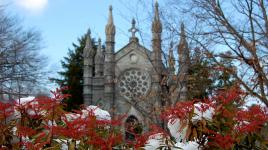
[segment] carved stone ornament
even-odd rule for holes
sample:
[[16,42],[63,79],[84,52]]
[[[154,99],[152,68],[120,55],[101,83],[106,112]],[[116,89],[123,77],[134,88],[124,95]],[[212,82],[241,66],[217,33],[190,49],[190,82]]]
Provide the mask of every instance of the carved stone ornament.
[[134,54],[130,54],[130,61],[132,64],[136,64],[138,61],[139,58],[136,54],[132,53]]
[[109,12],[109,16],[108,23],[105,28],[105,31],[106,35],[115,35],[116,30],[115,32],[115,26],[113,22],[112,5],[111,7],[110,5]]

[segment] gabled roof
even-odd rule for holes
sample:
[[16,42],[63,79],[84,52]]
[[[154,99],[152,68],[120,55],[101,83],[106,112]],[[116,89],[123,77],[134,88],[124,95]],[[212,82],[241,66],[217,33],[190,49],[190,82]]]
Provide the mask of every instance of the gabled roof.
[[122,48],[118,50],[115,54],[115,61],[117,61],[121,59],[123,57],[129,53],[134,50],[139,52],[143,54],[145,58],[146,58],[150,59],[152,52],[143,46],[139,44],[138,40],[137,39],[135,40],[130,40],[130,42]]

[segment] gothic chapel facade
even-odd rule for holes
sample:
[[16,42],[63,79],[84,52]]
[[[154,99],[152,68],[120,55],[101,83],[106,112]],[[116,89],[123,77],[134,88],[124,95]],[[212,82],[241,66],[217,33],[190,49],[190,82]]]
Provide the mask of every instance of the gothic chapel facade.
[[[169,66],[165,67],[162,60],[161,39],[162,29],[162,25],[159,14],[158,8],[158,4],[156,1],[154,8],[154,17],[151,30],[152,32],[152,50],[149,50],[140,44],[138,38],[134,36],[137,31],[135,27],[135,20],[132,21],[132,28],[129,30],[133,33],[128,43],[122,48],[115,52],[115,40],[116,28],[113,21],[112,7],[109,8],[109,17],[108,22],[105,28],[106,38],[105,45],[105,49],[102,48],[100,39],[96,53],[93,49],[91,43],[90,30],[88,33],[86,43],[84,50],[84,61],[83,86],[84,104],[89,105],[97,105],[104,109],[109,111],[114,116],[121,114],[126,114],[127,116],[123,122],[134,120],[147,127],[149,123],[161,123],[157,118],[166,102],[164,102],[164,93],[170,96],[170,100],[169,104],[173,104],[178,100],[187,100],[187,75],[189,67],[189,52],[184,33],[183,24],[181,28],[181,38],[178,46],[179,62],[179,66],[180,70],[178,75],[175,74],[174,58],[172,48],[169,52]],[[163,89],[162,83],[164,73],[166,76],[166,83],[172,91],[172,93],[166,93],[166,89]],[[179,78],[179,84],[175,83],[173,80],[174,76]]]

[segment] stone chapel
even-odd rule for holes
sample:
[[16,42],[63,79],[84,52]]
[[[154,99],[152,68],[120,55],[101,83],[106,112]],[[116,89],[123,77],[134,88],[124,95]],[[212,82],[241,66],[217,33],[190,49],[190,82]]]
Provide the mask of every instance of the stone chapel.
[[115,42],[116,28],[113,19],[112,8],[110,5],[108,22],[105,28],[106,39],[105,44],[105,49],[103,48],[100,39],[96,53],[91,44],[90,30],[87,35],[86,45],[83,52],[84,60],[83,86],[84,104],[89,105],[97,105],[110,112],[112,116],[123,114],[127,116],[123,122],[135,121],[146,127],[150,123],[160,123],[158,115],[160,114],[161,110],[167,103],[170,105],[174,104],[177,100],[187,100],[187,75],[189,67],[189,52],[187,44],[183,24],[181,27],[181,37],[178,45],[179,71],[175,71],[175,63],[172,47],[169,51],[168,62],[168,66],[163,65],[161,43],[162,25],[159,14],[158,5],[156,1],[154,8],[154,16],[151,29],[152,35],[152,46],[150,50],[141,45],[138,38],[134,35],[138,30],[135,26],[135,20],[132,20],[132,28],[129,30],[132,34],[127,44],[119,50],[115,51],[116,40]]

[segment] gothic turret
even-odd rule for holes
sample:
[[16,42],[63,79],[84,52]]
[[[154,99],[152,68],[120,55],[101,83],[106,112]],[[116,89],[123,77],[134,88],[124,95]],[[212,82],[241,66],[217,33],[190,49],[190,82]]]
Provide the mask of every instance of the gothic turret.
[[104,60],[104,56],[101,42],[101,38],[100,40],[99,38],[98,43],[97,53],[96,53],[94,61],[95,61],[95,77],[99,77],[103,76],[103,70]]
[[[161,38],[162,28],[162,24],[160,20],[159,12],[158,7],[158,3],[156,0],[154,10],[154,18],[152,24],[152,47],[153,51],[151,57],[153,67],[152,78],[152,92],[153,92],[155,97],[154,100],[154,109],[156,110],[160,110],[160,107],[161,109],[163,103],[162,100],[162,89],[160,83],[161,85],[162,77],[162,69],[163,65],[162,63],[161,46],[161,42],[162,42]],[[161,122],[156,116],[154,119],[155,123],[159,124],[160,126]],[[156,112],[154,113],[158,113],[160,112]]]
[[108,22],[105,28],[106,38],[106,49],[105,53],[104,72],[104,76],[105,80],[104,87],[104,109],[109,110],[113,107],[114,103],[114,98],[115,94],[114,85],[115,67],[114,53],[115,43],[115,32],[116,32],[114,23],[113,22],[112,6],[110,6],[109,11],[109,17]]
[[187,83],[189,71],[190,61],[189,51],[188,44],[186,40],[186,37],[184,28],[184,24],[182,22],[181,27],[180,41],[178,46],[179,62],[179,79],[180,85],[179,89],[180,93],[179,100],[187,100],[188,98],[187,94],[188,90],[188,86],[187,88],[188,83]]
[[84,103],[85,105],[89,105],[92,104],[92,86],[93,68],[94,50],[92,46],[91,35],[90,29],[89,29],[86,36],[86,43],[85,47],[83,51],[84,62],[83,76],[84,81],[83,84],[83,91]]

